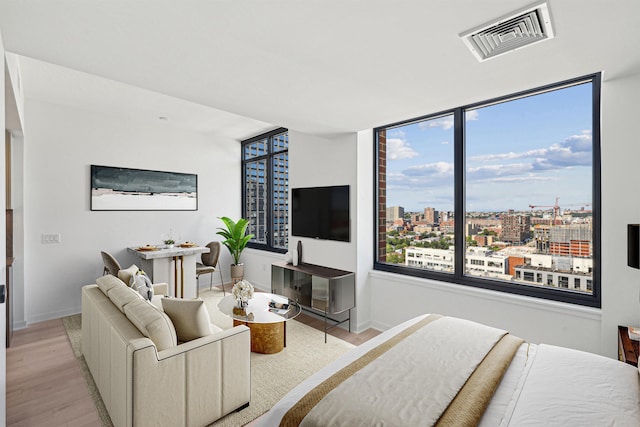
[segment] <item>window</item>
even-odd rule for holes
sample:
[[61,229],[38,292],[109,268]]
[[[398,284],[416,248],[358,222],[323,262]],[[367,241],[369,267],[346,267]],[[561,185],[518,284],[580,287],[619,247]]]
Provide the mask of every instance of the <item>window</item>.
[[279,252],[286,252],[288,245],[288,202],[289,198],[288,173],[288,131],[281,128],[242,142],[243,207],[242,212],[243,217],[249,220],[248,232],[255,235],[249,243],[249,247]]
[[559,286],[562,288],[568,288],[569,280],[570,279],[566,276],[559,276],[558,283],[559,281]]
[[[377,179],[375,269],[594,307],[600,307],[599,253],[600,223],[599,216],[600,188],[600,73],[381,127],[374,130]],[[410,232],[430,236],[422,240],[419,250],[435,259],[438,254],[449,259],[449,263],[408,265],[408,253],[412,238]],[[553,281],[561,273],[564,279]]]

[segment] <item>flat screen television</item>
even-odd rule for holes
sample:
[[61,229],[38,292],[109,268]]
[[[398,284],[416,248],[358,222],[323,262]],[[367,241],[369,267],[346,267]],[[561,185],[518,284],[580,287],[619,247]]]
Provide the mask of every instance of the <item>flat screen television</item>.
[[350,208],[349,185],[337,186],[298,188],[292,188],[292,207],[291,211],[292,231],[293,236],[349,242],[350,238]]

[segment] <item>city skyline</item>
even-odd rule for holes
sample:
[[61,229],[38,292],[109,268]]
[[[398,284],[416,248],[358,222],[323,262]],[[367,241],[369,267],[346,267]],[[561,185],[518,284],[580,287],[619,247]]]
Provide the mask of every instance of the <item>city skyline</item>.
[[[587,83],[467,111],[465,117],[466,144],[465,149],[466,211],[485,212],[489,211],[528,210],[530,205],[541,206],[553,206],[558,196],[561,209],[577,210],[592,204],[592,83]],[[447,115],[427,121],[415,122],[387,130],[387,206],[403,206],[406,211],[418,211],[427,206],[446,211],[453,211],[454,183],[453,115]]]

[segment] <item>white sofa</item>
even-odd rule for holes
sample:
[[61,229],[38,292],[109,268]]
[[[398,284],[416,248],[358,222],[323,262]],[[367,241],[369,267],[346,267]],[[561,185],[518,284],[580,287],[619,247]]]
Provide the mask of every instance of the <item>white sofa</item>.
[[82,351],[114,426],[204,426],[233,411],[248,406],[250,399],[250,330],[243,326],[218,331],[184,343],[178,343],[174,325],[166,314],[148,302],[141,299],[138,293],[113,276],[109,275],[97,279],[95,285],[84,286],[82,290]]

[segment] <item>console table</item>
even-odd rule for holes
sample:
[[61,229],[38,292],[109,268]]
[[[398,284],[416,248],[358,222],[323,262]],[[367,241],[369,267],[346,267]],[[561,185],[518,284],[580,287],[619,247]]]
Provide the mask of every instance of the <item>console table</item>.
[[[349,321],[349,331],[351,331],[351,309],[355,307],[355,273],[306,263],[295,266],[284,262],[272,263],[272,293],[283,295],[297,302],[305,309],[323,316],[324,320],[325,343],[328,330],[345,322]],[[348,311],[348,317],[343,320],[332,319],[329,315],[337,315]],[[327,321],[331,321],[333,325],[327,327]]]

